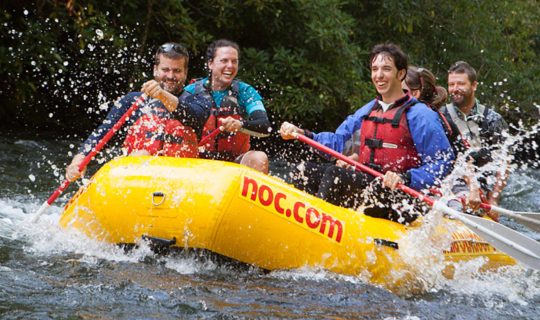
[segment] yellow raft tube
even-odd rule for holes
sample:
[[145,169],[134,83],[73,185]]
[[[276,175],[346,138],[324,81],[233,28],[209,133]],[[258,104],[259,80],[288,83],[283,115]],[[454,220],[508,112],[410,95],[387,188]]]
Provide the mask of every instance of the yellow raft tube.
[[[176,247],[206,249],[233,259],[269,270],[309,267],[325,269],[340,274],[366,276],[370,282],[390,287],[415,276],[410,261],[404,260],[400,251],[407,247],[407,233],[419,226],[407,227],[387,220],[370,217],[358,212],[333,205],[299,190],[274,177],[265,175],[243,166],[228,162],[195,159],[160,157],[121,157],[106,164],[93,176],[89,184],[81,189],[67,204],[60,221],[61,226],[79,229],[90,237],[111,243],[138,243],[142,237],[168,240]],[[457,262],[483,257],[485,269],[516,263],[512,258],[496,250],[458,222],[445,219],[441,233],[451,233],[451,242],[442,255],[446,261]]]

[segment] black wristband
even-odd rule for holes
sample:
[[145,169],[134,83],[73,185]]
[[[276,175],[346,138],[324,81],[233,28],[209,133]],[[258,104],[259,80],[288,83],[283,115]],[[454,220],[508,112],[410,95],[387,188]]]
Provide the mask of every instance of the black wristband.
[[305,136],[309,138],[313,138],[314,137],[314,133],[306,129],[303,129],[304,133]]
[[400,175],[403,181],[403,183],[401,184],[408,186],[410,184],[411,180],[411,173],[408,171]]

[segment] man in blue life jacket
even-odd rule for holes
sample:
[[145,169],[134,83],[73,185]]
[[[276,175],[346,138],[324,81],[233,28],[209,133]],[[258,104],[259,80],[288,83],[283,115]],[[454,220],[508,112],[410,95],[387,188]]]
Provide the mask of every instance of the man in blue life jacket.
[[[152,154],[175,156],[185,156],[184,152],[175,152],[163,154],[163,150],[185,150],[187,146],[194,151],[188,155],[197,156],[197,138],[195,132],[202,130],[202,126],[208,117],[208,111],[198,106],[184,106],[166,102],[175,99],[182,91],[187,77],[189,58],[188,50],[182,45],[170,42],[160,46],[155,53],[153,71],[154,79],[147,82],[143,85],[142,90],[148,97],[144,104],[132,114],[125,127],[130,129],[125,140],[124,145],[128,153],[141,155]],[[109,112],[101,125],[93,131],[81,146],[66,169],[66,178],[72,181],[80,177],[81,173],[78,169],[84,158],[111,129],[140,96],[142,92],[130,92],[113,103],[108,103]],[[176,141],[182,141],[180,146],[175,146]],[[164,131],[164,128],[171,129],[169,133]],[[166,101],[165,105],[160,100]]]
[[[340,160],[334,165],[326,165],[322,170],[314,171],[321,173],[314,179],[319,182],[317,196],[335,204],[349,206],[366,205],[364,212],[369,215],[386,218],[404,223],[412,222],[417,216],[403,203],[407,196],[394,190],[399,182],[417,190],[426,189],[435,185],[447,174],[454,159],[453,152],[437,114],[427,106],[404,92],[400,86],[407,73],[407,57],[397,45],[390,43],[375,45],[370,55],[371,80],[379,96],[346,118],[335,132],[313,133],[286,122],[281,125],[280,132],[283,139],[294,139],[294,133],[303,134],[376,170],[385,173],[382,181],[362,172],[356,172]],[[367,191],[363,198],[353,202],[362,191]]]
[[[478,86],[476,70],[466,62],[458,61],[451,66],[448,72],[448,90],[452,102],[441,108],[442,112],[456,124],[469,150],[466,152],[470,163],[479,168],[493,162],[493,151],[500,149],[509,127],[500,114],[481,104],[475,97],[475,92]],[[466,205],[473,210],[477,210],[482,202],[482,198],[490,204],[497,205],[501,193],[506,184],[508,173],[505,169],[495,171],[491,169],[479,174],[478,178],[472,176],[463,176],[453,188],[454,193],[468,193],[466,200]],[[498,220],[498,215],[491,211],[489,214],[494,220]],[[507,166],[504,160],[502,166]]]

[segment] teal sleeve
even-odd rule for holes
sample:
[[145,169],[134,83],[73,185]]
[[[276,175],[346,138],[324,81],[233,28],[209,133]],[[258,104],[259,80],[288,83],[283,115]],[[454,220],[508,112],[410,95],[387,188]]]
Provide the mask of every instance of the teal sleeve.
[[240,81],[239,86],[239,102],[240,106],[244,107],[247,114],[250,115],[255,111],[259,110],[265,112],[266,112],[263,102],[262,98],[255,88],[250,85]]
[[195,83],[191,83],[193,84],[189,84],[189,85],[184,87],[184,91],[189,92],[191,94],[193,94],[195,89]]

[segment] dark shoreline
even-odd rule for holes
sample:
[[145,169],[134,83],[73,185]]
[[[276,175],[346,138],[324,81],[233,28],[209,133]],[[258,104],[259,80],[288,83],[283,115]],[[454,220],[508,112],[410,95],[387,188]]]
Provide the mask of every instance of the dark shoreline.
[[[316,153],[307,146],[295,141],[285,141],[280,138],[275,128],[270,137],[262,139],[258,138],[251,138],[252,150],[260,150],[266,152],[270,158],[286,160],[293,163],[303,160],[316,161],[321,159]],[[0,136],[9,139],[22,139],[33,140],[37,139],[52,140],[72,140],[76,146],[84,141],[90,133],[92,129],[71,131],[66,131],[61,128],[53,130],[30,130],[20,131],[20,128],[0,128]],[[521,165],[526,164],[535,168],[540,168],[540,133],[536,132],[529,137],[524,139],[518,144],[512,146],[514,157],[513,163]],[[113,137],[112,143],[118,144],[121,141],[121,137]],[[71,150],[65,150],[66,154]]]

